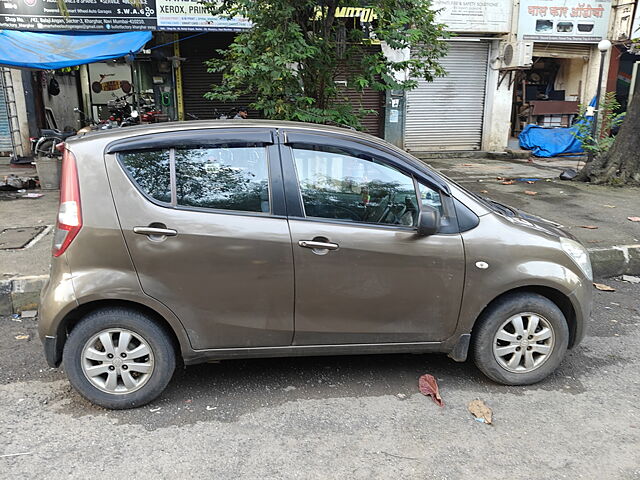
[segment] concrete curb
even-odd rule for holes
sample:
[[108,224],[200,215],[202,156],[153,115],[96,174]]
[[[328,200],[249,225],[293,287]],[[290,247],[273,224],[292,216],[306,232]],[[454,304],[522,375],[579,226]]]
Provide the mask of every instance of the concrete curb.
[[640,244],[633,245],[624,245],[601,248],[588,249],[595,277],[610,277],[624,274],[631,275],[640,275]]
[[[38,309],[40,292],[47,280],[49,275],[16,277],[0,281],[0,315],[10,315],[14,313],[19,313],[24,310],[31,310]],[[625,274],[630,275],[640,275],[640,244],[626,245],[589,249],[591,261],[595,277],[611,277]]]
[[24,310],[33,310],[38,309],[40,293],[49,276],[47,275],[40,275],[38,276],[30,276],[16,277],[6,280],[0,280],[0,315],[10,315],[14,313],[19,313]]

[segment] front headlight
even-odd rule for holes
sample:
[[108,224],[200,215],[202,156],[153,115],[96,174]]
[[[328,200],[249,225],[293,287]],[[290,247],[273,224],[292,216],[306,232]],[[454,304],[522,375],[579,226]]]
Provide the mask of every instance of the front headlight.
[[588,252],[585,247],[578,242],[569,238],[561,237],[560,241],[563,251],[571,258],[587,277],[591,281],[593,278],[593,274]]

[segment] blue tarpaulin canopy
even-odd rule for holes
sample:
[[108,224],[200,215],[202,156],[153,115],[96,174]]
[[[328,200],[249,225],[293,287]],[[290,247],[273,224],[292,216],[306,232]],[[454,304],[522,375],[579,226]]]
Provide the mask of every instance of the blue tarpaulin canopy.
[[59,33],[0,30],[0,65],[23,68],[50,70],[113,59],[136,53],[152,38],[151,32],[141,31],[118,33],[99,33],[69,32]]

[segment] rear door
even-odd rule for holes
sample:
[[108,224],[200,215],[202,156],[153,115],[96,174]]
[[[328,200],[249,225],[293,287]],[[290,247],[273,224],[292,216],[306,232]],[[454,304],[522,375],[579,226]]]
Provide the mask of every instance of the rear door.
[[[296,302],[294,344],[396,343],[442,341],[455,331],[460,306],[464,277],[464,250],[453,207],[449,198],[435,186],[418,179],[375,149],[356,142],[330,136],[287,132],[282,156],[295,265]],[[439,209],[444,220],[441,230],[437,235],[421,237],[416,234],[417,217],[423,204]]]
[[293,333],[293,264],[290,236],[285,213],[279,156],[270,129],[245,128],[230,130],[190,130],[139,136],[114,142],[107,147],[106,161],[113,194],[122,230],[144,292],[167,305],[182,320],[194,349],[291,345]]

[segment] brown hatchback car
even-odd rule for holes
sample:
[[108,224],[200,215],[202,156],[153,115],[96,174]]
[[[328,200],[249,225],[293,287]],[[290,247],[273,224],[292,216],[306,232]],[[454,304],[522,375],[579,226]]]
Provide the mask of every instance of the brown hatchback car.
[[409,352],[445,352],[456,361],[464,361],[469,353],[481,371],[495,381],[516,386],[541,381],[559,365],[567,349],[579,344],[591,309],[591,267],[586,249],[554,224],[472,194],[403,151],[379,139],[349,130],[308,124],[266,121],[213,121],[133,127],[89,134],[68,140],[64,149],[61,197],[50,278],[42,293],[39,329],[49,365],[63,365],[72,385],[88,400],[111,409],[141,406],[159,396],[170,380],[179,358],[186,364],[233,358]]

